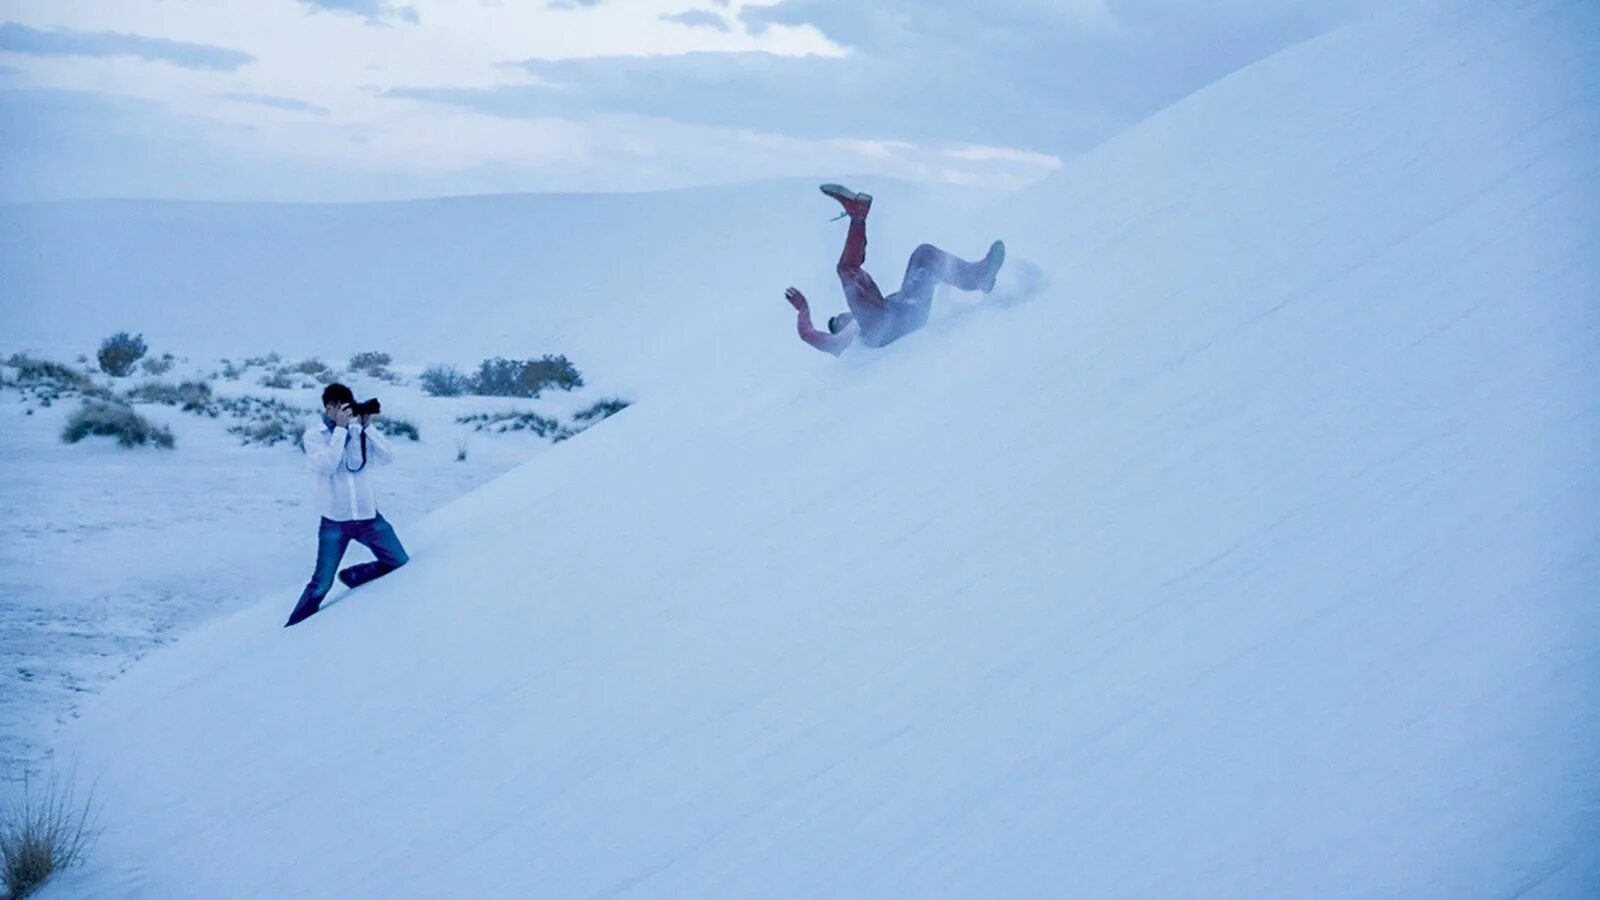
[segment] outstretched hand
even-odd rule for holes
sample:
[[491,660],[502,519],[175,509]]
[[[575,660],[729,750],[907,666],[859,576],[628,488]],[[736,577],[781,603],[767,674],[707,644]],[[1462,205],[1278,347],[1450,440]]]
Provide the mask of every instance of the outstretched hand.
[[808,311],[808,303],[804,295],[797,288],[791,287],[785,291],[785,297],[792,306],[799,311],[804,312]]

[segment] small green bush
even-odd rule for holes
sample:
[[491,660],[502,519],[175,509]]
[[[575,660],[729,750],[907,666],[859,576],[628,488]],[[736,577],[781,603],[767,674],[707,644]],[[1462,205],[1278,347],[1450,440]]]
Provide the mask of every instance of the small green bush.
[[558,420],[546,417],[531,411],[507,411],[460,416],[456,419],[456,423],[473,425],[474,431],[486,431],[494,433],[503,433],[515,431],[528,431],[540,437],[550,438],[554,441],[564,440],[576,433],[561,424]]
[[420,441],[420,433],[416,424],[407,419],[398,417],[384,416],[382,420],[382,432],[388,435],[398,437],[405,437],[412,441]]
[[205,413],[210,411],[214,397],[209,383],[197,381],[187,381],[174,385],[169,382],[148,381],[129,390],[126,395],[130,401],[156,403],[179,407],[186,412]]
[[598,401],[586,409],[574,414],[573,419],[578,422],[592,424],[607,418],[628,407],[630,403],[619,398],[608,398]]
[[175,365],[177,361],[175,356],[170,353],[165,353],[158,357],[152,357],[144,359],[140,366],[146,373],[152,375],[163,375],[170,371]]
[[584,385],[581,374],[564,355],[546,355],[535,361],[495,358],[482,361],[473,382],[473,393],[485,396],[506,396],[536,398],[547,388],[553,387],[569,391]]
[[348,368],[353,371],[364,371],[374,369],[382,369],[392,363],[392,358],[390,354],[377,351],[365,351],[354,354],[350,359]]
[[270,446],[287,441],[298,441],[301,435],[299,430],[291,424],[276,419],[266,419],[243,423],[228,428],[229,433],[240,438],[242,444],[255,444]]
[[115,334],[107,338],[101,343],[97,355],[98,362],[102,371],[115,377],[125,377],[132,369],[135,363],[147,354],[148,348],[141,335],[131,335],[124,331]]
[[393,384],[398,384],[401,380],[398,376],[387,368],[392,360],[390,354],[377,351],[367,351],[353,354],[349,363],[349,371],[358,372],[372,378]]
[[55,381],[79,390],[90,384],[91,380],[89,376],[64,364],[33,357],[19,353],[15,353],[7,359],[6,364],[17,369],[19,381],[23,383],[46,381]]
[[151,444],[158,448],[171,449],[175,443],[174,437],[166,427],[153,425],[126,404],[87,400],[82,407],[70,417],[62,433],[62,440],[67,443],[76,443],[91,435],[115,437],[120,445],[126,448]]
[[111,392],[106,388],[95,383],[90,375],[63,364],[14,352],[6,361],[6,365],[17,369],[16,386],[39,399],[46,405],[55,399],[78,394],[105,399],[111,398]]
[[425,370],[420,377],[420,383],[423,390],[431,396],[456,397],[473,390],[473,379],[453,366],[436,365]]
[[264,387],[280,389],[292,389],[298,384],[289,371],[280,368],[272,371],[259,380],[259,384]]
[[281,355],[274,351],[261,356],[253,357],[247,357],[244,362],[245,368],[254,367],[264,367],[279,364],[282,360]]
[[228,428],[228,432],[241,439],[243,444],[258,444],[270,446],[287,441],[298,443],[302,435],[305,421],[311,417],[311,410],[295,407],[276,399],[250,396],[216,398],[213,408],[241,421]]

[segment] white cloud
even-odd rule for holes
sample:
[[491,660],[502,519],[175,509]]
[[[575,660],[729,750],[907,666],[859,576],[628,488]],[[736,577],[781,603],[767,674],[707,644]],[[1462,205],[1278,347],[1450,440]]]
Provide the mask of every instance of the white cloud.
[[833,146],[873,159],[887,159],[916,149],[916,145],[905,141],[840,138],[828,142]]
[[1062,164],[1061,158],[1053,155],[1002,147],[973,145],[943,150],[944,155],[957,159],[978,162],[1004,161],[1050,169],[1059,168]]
[[[832,169],[992,184],[1032,179],[1058,165],[1060,156],[1087,145],[1280,42],[1304,37],[1305,26],[1209,47],[1206,27],[1236,32],[1243,0],[1216,14],[1164,0],[1003,0],[980,6],[954,0],[604,0],[560,6],[522,0],[13,0],[5,15],[26,28],[143,35],[183,45],[230,48],[255,58],[233,71],[178,68],[128,57],[64,57],[0,51],[0,84],[23,89],[130,98],[124,115],[172,115],[223,153],[303,171],[324,165],[326,178],[303,178],[304,183],[388,184],[395,197],[482,177],[482,189],[653,186]],[[129,193],[161,193],[170,173],[157,172],[162,153],[128,154],[149,167],[146,191],[131,170]],[[1260,0],[1265,7],[1303,9],[1300,0]],[[729,27],[684,27],[714,17]],[[1377,0],[1329,0],[1337,6]]]

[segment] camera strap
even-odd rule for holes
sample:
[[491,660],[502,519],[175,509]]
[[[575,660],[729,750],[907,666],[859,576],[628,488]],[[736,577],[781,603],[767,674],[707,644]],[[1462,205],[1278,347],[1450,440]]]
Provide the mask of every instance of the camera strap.
[[349,467],[347,463],[345,463],[346,470],[351,473],[356,473],[364,469],[367,463],[367,440],[364,428],[360,435],[360,443],[362,460],[360,466],[353,469]]

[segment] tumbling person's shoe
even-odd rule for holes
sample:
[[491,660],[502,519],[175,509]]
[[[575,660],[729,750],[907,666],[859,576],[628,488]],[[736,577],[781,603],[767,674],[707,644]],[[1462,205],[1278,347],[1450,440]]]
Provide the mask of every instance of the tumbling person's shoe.
[[838,184],[829,183],[820,186],[821,192],[837,200],[843,206],[845,214],[852,219],[858,219],[865,218],[871,208],[872,198],[870,194],[854,192]]
[[356,585],[351,581],[350,574],[354,567],[350,567],[339,571],[337,575],[338,580],[348,588],[354,588]]
[[985,293],[991,292],[994,288],[997,275],[1005,260],[1005,246],[1003,241],[996,240],[991,246],[984,260],[985,271],[980,289]]

